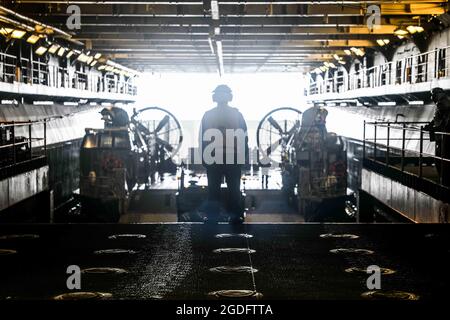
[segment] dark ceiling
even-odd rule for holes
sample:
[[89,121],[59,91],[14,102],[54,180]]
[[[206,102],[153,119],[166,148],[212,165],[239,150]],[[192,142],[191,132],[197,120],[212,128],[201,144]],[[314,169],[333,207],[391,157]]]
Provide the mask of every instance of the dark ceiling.
[[[374,1],[215,1],[208,0],[202,1],[37,1],[19,0],[15,1],[2,1],[10,8],[25,15],[72,33],[94,51],[106,54],[118,62],[141,71],[178,71],[214,72],[223,67],[223,72],[288,71],[302,71],[322,65],[324,61],[332,61],[335,54],[342,56],[345,49],[377,47],[377,39],[397,40],[394,31],[399,27],[419,24],[433,15],[439,15],[447,11],[447,1],[440,0]],[[81,11],[81,30],[69,30],[66,25],[68,16],[67,9],[69,5],[78,5]],[[369,6],[375,4],[381,8],[381,26],[370,31],[367,23],[370,13]]]

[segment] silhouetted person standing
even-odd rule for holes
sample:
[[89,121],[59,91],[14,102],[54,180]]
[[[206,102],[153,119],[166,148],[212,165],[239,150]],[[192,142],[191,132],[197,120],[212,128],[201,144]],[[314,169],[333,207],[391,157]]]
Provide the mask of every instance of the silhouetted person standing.
[[232,90],[227,85],[219,85],[213,92],[212,100],[217,103],[216,107],[206,112],[202,118],[200,131],[201,137],[201,144],[202,160],[207,172],[208,188],[208,197],[209,203],[214,205],[208,207],[218,208],[215,210],[208,210],[216,212],[207,212],[209,221],[216,221],[218,218],[218,209],[220,206],[221,183],[224,176],[226,180],[228,192],[227,210],[230,214],[230,223],[239,223],[243,221],[242,216],[243,210],[241,203],[240,183],[242,166],[248,163],[248,149],[247,126],[242,114],[236,108],[230,107],[228,103],[233,100]]
[[[440,134],[437,132],[446,133],[450,133],[450,99],[442,88],[434,88],[432,91],[432,99],[436,106],[435,114],[433,119],[424,129],[430,131],[430,140],[436,142],[435,153],[436,157],[441,157],[448,160],[450,159],[450,135]],[[442,185],[446,186],[450,186],[450,162],[445,160],[436,159],[436,167],[438,171]]]

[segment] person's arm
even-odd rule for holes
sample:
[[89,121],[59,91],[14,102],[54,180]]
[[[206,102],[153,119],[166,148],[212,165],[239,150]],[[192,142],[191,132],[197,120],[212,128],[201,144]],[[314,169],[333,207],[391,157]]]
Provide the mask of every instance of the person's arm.
[[240,112],[240,121],[239,126],[245,133],[245,164],[247,167],[250,163],[249,159],[249,155],[248,136],[248,131],[246,122],[242,114]]

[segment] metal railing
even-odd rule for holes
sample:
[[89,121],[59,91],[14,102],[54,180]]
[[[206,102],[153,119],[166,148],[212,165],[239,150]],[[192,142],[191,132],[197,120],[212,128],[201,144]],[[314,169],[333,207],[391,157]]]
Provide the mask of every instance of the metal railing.
[[328,93],[340,93],[357,89],[374,88],[389,85],[415,84],[433,81],[434,79],[450,78],[450,63],[448,55],[450,47],[444,47],[420,54],[414,55],[380,65],[374,66],[370,68],[365,68],[343,75],[336,72],[329,78],[313,81],[311,77],[308,91],[308,95]]
[[97,74],[89,72],[71,71],[69,69],[39,61],[30,61],[30,59],[24,58],[19,59],[12,55],[0,52],[0,82],[11,83],[18,82],[33,85],[42,85],[54,88],[70,88],[94,92],[115,93],[130,95],[137,95],[137,90],[131,79],[121,79],[114,73]]
[[[450,148],[450,133],[442,132],[431,132],[423,128],[430,122],[387,122],[364,122],[363,139],[363,159],[369,159],[385,165],[386,167],[395,168],[403,172],[407,172],[420,178],[428,179],[443,185],[443,172],[450,173],[442,169],[446,167],[450,168],[450,157],[444,156],[450,153],[446,148]],[[424,167],[433,169],[434,176],[429,172],[424,176]],[[439,154],[430,151],[439,144]],[[435,135],[434,142],[430,142],[430,135]]]
[[[0,168],[14,166],[18,164],[30,161],[37,158],[41,158],[46,156],[47,146],[47,119],[39,121],[15,122],[0,122]],[[35,126],[43,126],[43,136],[39,137],[33,136],[33,132],[42,132],[42,130],[34,130]]]

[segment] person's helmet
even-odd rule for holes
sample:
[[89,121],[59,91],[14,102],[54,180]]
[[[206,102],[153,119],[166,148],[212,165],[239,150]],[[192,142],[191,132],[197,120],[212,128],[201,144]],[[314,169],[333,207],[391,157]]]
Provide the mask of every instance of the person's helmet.
[[444,95],[445,97],[445,92],[442,88],[438,87],[436,87],[431,90],[431,96],[434,103],[437,103]]
[[223,84],[216,87],[213,92],[213,96],[212,97],[214,102],[229,102],[233,100],[232,90],[226,85]]

